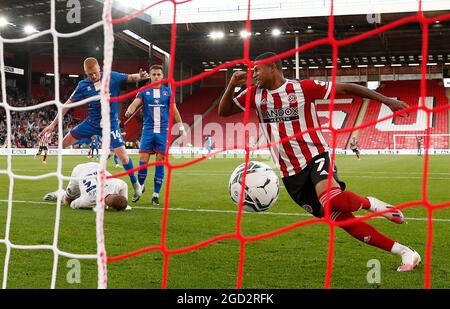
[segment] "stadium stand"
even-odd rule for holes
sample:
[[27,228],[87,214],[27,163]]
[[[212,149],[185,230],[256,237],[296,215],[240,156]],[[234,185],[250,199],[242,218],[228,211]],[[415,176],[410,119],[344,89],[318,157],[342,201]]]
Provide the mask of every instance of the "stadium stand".
[[[360,131],[358,140],[359,144],[362,149],[394,149],[394,134],[425,134],[422,128],[426,127],[426,118],[424,113],[418,117],[418,112],[413,112],[407,117],[401,119],[399,116],[392,124],[392,119],[379,124],[370,126]],[[420,97],[420,81],[391,81],[383,83],[377,91],[387,96],[396,97],[404,101],[413,107],[419,105]],[[445,89],[440,81],[436,80],[427,80],[427,101],[430,107],[438,108],[448,104],[448,99],[445,94]],[[433,119],[430,134],[448,134],[448,113],[446,110],[438,113],[433,113]],[[371,101],[364,117],[364,123],[376,121],[379,117],[381,107],[380,103]],[[431,140],[430,148],[439,149],[448,149],[448,137],[433,137]],[[413,149],[417,148],[417,142],[413,137],[406,139],[402,139],[400,147],[404,149]],[[409,125],[409,128],[404,126],[402,131],[402,127],[395,128],[394,125]],[[416,125],[414,125],[417,119]]]
[[180,113],[183,119],[183,122],[191,126],[194,121],[194,115],[203,115],[203,114],[219,96],[223,90],[223,87],[203,87],[193,91],[193,94],[184,99],[182,104],[179,104],[178,107]]
[[[360,111],[363,101],[361,98],[350,96],[336,96],[334,104],[333,120],[335,129],[348,129],[353,127]],[[329,127],[329,104],[330,100],[316,100],[316,107],[319,117],[319,121],[322,127]],[[350,137],[351,132],[346,132],[337,134],[337,140],[336,147],[339,148],[344,149]],[[322,130],[324,137],[330,146],[332,146],[332,133],[326,130]]]
[[[223,90],[223,87],[203,87],[193,91],[192,95],[186,97],[181,104],[177,104],[179,111],[184,123],[188,125],[189,127],[193,125],[196,115],[202,116],[212,105],[216,99],[218,99]],[[140,138],[142,127],[141,123],[142,119],[142,110],[134,117],[129,120],[125,118],[123,114],[127,107],[128,103],[123,103],[120,120],[125,123],[124,129],[127,133],[125,137],[126,140],[134,140]],[[172,136],[171,142],[174,143],[177,136]],[[215,112],[217,113],[217,108]]]
[[[201,127],[201,132],[205,135],[210,134],[213,138],[214,148],[218,149],[223,148],[244,147],[244,136],[242,132],[244,128],[243,124],[244,122],[244,113],[240,113],[226,118],[219,117],[218,112],[218,104],[207,114],[203,117],[202,122],[197,124],[194,131]],[[260,131],[259,121],[255,112],[251,109],[249,116],[249,135],[254,139],[258,140],[262,132]],[[197,147],[202,147],[202,145],[192,144]]]
[[[56,113],[56,108],[53,106],[48,106],[37,110],[23,111],[11,111],[11,139],[12,147],[19,148],[28,148],[37,147],[38,143],[37,135],[53,118]],[[7,100],[10,105],[16,107],[22,107],[39,104],[45,100],[26,97],[18,88],[8,88],[7,91],[8,95]],[[0,111],[0,146],[6,146],[6,114],[3,108]],[[78,123],[77,122],[69,113],[65,118],[64,129],[64,134],[65,134]],[[57,146],[57,139],[53,138],[50,146]]]

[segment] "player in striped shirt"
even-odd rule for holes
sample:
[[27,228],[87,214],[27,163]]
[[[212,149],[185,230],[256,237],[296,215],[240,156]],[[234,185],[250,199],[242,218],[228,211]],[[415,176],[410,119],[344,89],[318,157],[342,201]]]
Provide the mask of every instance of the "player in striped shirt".
[[[98,95],[101,89],[102,77],[102,73],[97,59],[90,57],[84,60],[84,68],[85,72],[88,77],[79,82],[75,90],[65,104],[65,106],[62,110],[62,117],[66,114],[70,108],[70,104],[76,102]],[[94,135],[102,136],[102,132],[101,121],[102,117],[100,100],[89,102],[88,109],[88,117],[69,132],[63,139],[63,147],[67,147],[84,138],[90,138]],[[110,102],[110,132],[111,138],[110,147],[112,151],[117,154],[122,163],[123,167],[126,171],[131,171],[134,167],[132,159],[128,156],[125,145],[119,125],[119,102]],[[110,78],[109,91],[111,97],[115,97],[119,96],[122,82],[138,82],[142,80],[148,79],[148,72],[140,70],[139,73],[131,74],[120,73],[112,71],[109,77]],[[134,189],[134,196],[138,197],[142,194],[141,187],[138,182],[134,173],[130,173],[129,177]],[[44,128],[40,135],[53,131],[58,122],[58,117],[55,117],[51,124]]]
[[[138,108],[142,103],[144,109],[143,124],[141,140],[139,151],[140,159],[140,166],[148,163],[151,154],[156,154],[156,162],[163,162],[165,158],[169,121],[171,95],[171,90],[167,85],[158,84],[137,94],[136,98],[128,108],[125,116],[129,117],[134,114]],[[152,205],[159,205],[159,195],[162,185],[164,177],[164,165],[155,165],[154,188],[154,192],[152,196]],[[160,81],[164,78],[163,69],[161,65],[152,65],[150,68],[150,83],[154,83]],[[178,124],[180,135],[184,135],[185,130],[178,110],[175,104],[173,104],[175,122]],[[138,181],[145,191],[144,185],[147,174],[147,168],[141,168],[138,173]],[[135,203],[139,197],[132,199]]]
[[43,134],[40,136],[39,137],[39,149],[37,153],[36,153],[34,157],[41,155],[42,151],[44,151],[43,161],[42,162],[43,164],[47,164],[46,159],[47,159],[48,151],[48,147],[51,141],[52,133],[50,132],[46,132],[48,133]]
[[[250,108],[255,109],[269,143],[275,143],[271,148],[272,155],[281,170],[283,182],[292,199],[307,211],[318,217],[324,217],[324,207],[328,207],[331,220],[342,221],[354,218],[352,213],[361,209],[373,212],[388,211],[392,206],[373,197],[363,197],[345,189],[345,183],[339,180],[336,169],[333,170],[331,190],[327,193],[329,167],[331,163],[329,147],[322,135],[314,103],[315,99],[327,99],[331,91],[331,83],[308,80],[297,81],[285,79],[283,75],[281,59],[268,63],[255,65],[253,75],[257,83],[233,99],[235,87],[246,84],[248,74],[242,70],[234,73],[219,104],[219,116],[229,116],[245,110],[247,93],[249,92]],[[402,257],[402,264],[396,271],[410,271],[420,263],[420,255],[415,251],[387,237],[365,222],[361,221],[341,227],[356,239]],[[406,103],[386,97],[365,87],[356,84],[336,83],[335,88],[336,94],[349,94],[378,101],[386,105],[394,112],[408,108]],[[399,224],[404,222],[403,214],[398,210],[383,213],[384,217],[393,222]],[[273,53],[264,53],[256,58],[257,61],[277,56]],[[298,132],[306,132],[297,136]]]
[[350,144],[350,147],[349,147],[352,151],[353,152],[354,152],[358,159],[359,161],[360,159],[360,154],[358,142],[357,143],[356,137],[352,137]]

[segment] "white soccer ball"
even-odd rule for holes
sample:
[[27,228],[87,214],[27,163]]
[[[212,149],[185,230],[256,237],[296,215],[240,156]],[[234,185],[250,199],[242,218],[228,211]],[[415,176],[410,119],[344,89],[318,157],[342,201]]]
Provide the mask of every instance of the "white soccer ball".
[[[243,210],[250,212],[260,212],[268,210],[274,205],[278,198],[280,190],[279,181],[278,177],[270,166],[261,162],[251,161],[248,165],[245,186],[244,201]],[[245,167],[245,163],[238,166],[233,172],[229,181],[229,193],[233,202],[239,206],[242,181]]]

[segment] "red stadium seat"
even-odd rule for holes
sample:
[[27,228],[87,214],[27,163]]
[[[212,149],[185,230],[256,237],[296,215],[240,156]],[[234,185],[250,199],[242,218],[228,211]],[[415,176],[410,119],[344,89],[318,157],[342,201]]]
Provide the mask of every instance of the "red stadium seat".
[[[381,130],[374,125],[361,130],[358,140],[362,149],[394,149],[394,135],[399,134],[425,134],[426,132],[422,130],[406,131],[400,131],[401,128],[394,128],[391,130]],[[420,97],[420,81],[392,81],[384,83],[377,91],[389,97],[396,97],[404,101],[413,107],[419,105]],[[427,95],[429,103],[434,102],[434,109],[448,104],[448,99],[445,94],[445,89],[439,80],[429,80],[427,83]],[[432,134],[448,134],[448,110],[444,110],[433,114],[433,119],[430,132]],[[377,120],[380,113],[381,103],[371,101],[364,117],[364,123],[372,122]],[[397,149],[413,149],[417,148],[417,143],[414,137],[410,138],[398,138],[397,143]],[[430,148],[439,149],[448,149],[448,137],[433,137],[431,140]],[[408,118],[397,118],[394,123],[397,125],[410,125],[414,124],[417,118],[417,112],[412,112]],[[418,125],[426,126],[426,119],[419,119]]]

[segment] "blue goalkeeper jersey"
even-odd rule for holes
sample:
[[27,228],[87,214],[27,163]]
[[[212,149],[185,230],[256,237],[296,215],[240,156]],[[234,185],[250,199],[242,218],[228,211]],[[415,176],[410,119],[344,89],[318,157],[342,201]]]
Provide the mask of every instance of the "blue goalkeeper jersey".
[[168,127],[170,108],[171,91],[169,87],[162,85],[160,89],[156,89],[150,88],[137,94],[137,97],[141,98],[143,103],[144,110],[143,125],[143,133],[165,133],[168,131]]
[[[100,93],[101,82],[100,81],[94,84],[89,78],[87,78],[79,82],[75,90],[72,94],[69,99],[73,102],[75,102],[92,97]],[[125,74],[112,71],[110,78],[110,97],[116,97],[120,95],[120,84],[128,78],[128,74]],[[101,107],[100,100],[89,102],[88,109],[88,115],[87,120],[91,122],[96,125],[100,126],[101,120]],[[110,115],[111,125],[118,123],[119,119],[119,102],[111,102],[110,107]]]

